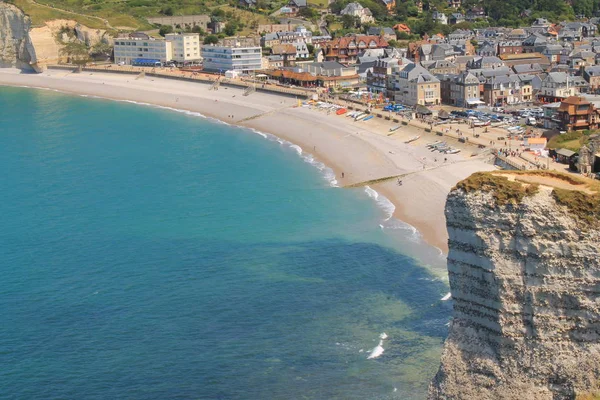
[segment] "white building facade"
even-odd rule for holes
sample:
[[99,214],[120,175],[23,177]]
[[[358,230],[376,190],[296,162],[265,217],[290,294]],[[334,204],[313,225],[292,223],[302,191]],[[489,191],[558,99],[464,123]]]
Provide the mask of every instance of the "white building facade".
[[201,59],[201,48],[199,35],[194,33],[186,33],[182,34],[167,34],[165,38],[167,42],[171,42],[172,54],[172,59],[180,63],[183,63],[197,61]]
[[156,39],[141,33],[135,33],[125,37],[120,37],[115,39],[114,44],[114,61],[117,63],[123,63],[128,65],[137,63],[137,60],[144,60],[148,64],[155,62],[159,62],[163,64],[170,61],[175,61],[179,63],[184,63],[194,61],[199,61],[201,58],[201,48],[199,35],[194,33],[184,34],[170,34],[166,35],[165,39]]
[[128,37],[126,38],[116,38],[114,42],[114,61],[117,63],[123,63],[129,65],[133,64],[133,60],[140,59],[155,60],[161,63],[164,63],[172,60],[172,56],[171,43],[164,40],[149,38],[136,38]]
[[246,47],[220,46],[216,45],[203,45],[202,52],[204,70],[218,72],[224,72],[230,70],[235,70],[245,72],[260,70],[262,67],[262,48],[257,46]]

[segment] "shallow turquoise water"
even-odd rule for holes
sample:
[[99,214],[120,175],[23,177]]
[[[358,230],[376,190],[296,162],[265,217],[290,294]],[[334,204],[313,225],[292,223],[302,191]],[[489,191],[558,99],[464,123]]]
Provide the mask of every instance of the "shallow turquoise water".
[[[430,272],[442,264],[435,250],[421,244],[405,226],[390,219],[363,190],[333,189],[325,175],[284,142],[198,117],[147,106],[70,96],[48,91],[0,87],[0,212],[3,222],[0,234],[0,377],[1,399],[399,399],[422,398],[437,366],[450,309],[439,301],[448,287]],[[385,331],[384,352],[378,359],[366,359]]]

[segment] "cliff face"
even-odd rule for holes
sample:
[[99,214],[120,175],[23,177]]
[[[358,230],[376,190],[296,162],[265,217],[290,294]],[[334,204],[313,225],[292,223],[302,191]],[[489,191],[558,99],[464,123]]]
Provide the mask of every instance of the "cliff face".
[[450,194],[445,208],[449,237],[448,271],[453,303],[453,319],[443,353],[440,368],[430,386],[429,399],[553,399],[574,398],[579,393],[596,391],[600,381],[600,230],[573,217],[573,213],[565,206],[557,204],[552,188],[540,186],[535,193],[527,194],[515,204],[498,204],[498,198],[491,191],[454,189]]
[[88,28],[72,20],[53,20],[47,22],[44,26],[31,29],[29,36],[35,51],[37,63],[41,69],[47,64],[63,63],[67,61],[67,56],[61,51],[65,43],[77,41],[84,43],[90,48],[101,42],[112,44],[112,39],[105,30]]
[[30,64],[35,62],[35,53],[28,34],[31,23],[29,18],[23,12],[13,5],[2,2],[0,2],[0,67],[7,67],[30,68]]
[[62,52],[65,43],[75,41],[85,43],[88,47],[92,47],[99,43],[112,44],[112,38],[105,30],[97,29],[91,29],[72,20],[54,20],[46,22],[44,26],[32,28],[30,18],[19,9],[11,4],[0,2],[0,67],[14,67],[28,69],[41,70],[48,64],[64,62],[68,59]]

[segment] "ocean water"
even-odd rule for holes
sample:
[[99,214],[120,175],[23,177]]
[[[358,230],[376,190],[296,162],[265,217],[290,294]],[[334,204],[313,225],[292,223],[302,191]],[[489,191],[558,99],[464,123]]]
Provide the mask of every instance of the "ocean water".
[[390,203],[370,189],[336,189],[333,174],[298,148],[273,137],[212,121],[192,114],[134,104],[73,96],[42,90],[0,87],[0,214],[2,218],[0,242],[0,399],[422,399],[438,364],[450,310],[441,299],[449,289],[439,277],[444,264],[436,249],[423,245],[412,228],[390,218]]

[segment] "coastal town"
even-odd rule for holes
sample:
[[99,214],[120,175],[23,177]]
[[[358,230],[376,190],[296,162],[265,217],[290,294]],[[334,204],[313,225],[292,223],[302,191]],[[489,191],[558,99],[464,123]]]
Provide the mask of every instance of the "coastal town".
[[114,2],[99,0],[12,0],[0,3],[0,131],[7,168],[5,248],[7,338],[0,350],[9,357],[6,384],[13,398],[86,397],[198,398],[417,399],[600,399],[599,309],[600,171],[600,0],[202,0],[153,0]]
[[[279,10],[279,24],[261,24],[249,35],[226,36],[227,22],[204,15],[158,17],[149,19],[160,31],[120,33],[112,42],[112,49],[96,60],[71,54],[60,60],[60,64],[77,64],[81,67],[186,77],[213,82],[215,89],[220,85],[244,85],[246,96],[257,90],[285,93],[329,105],[340,115],[345,111],[360,110],[368,122],[370,114],[396,122],[411,121],[443,134],[455,133],[460,141],[495,149],[503,167],[521,169],[543,168],[564,169],[600,178],[600,141],[594,134],[600,120],[600,46],[597,30],[598,16],[554,23],[545,18],[535,18],[529,26],[510,28],[489,26],[488,18],[481,6],[464,9],[459,0],[447,4],[452,13],[433,11],[427,14],[445,33],[415,35],[408,24],[378,25],[370,10],[358,3],[349,3],[342,8],[320,10],[319,24],[302,16],[316,12],[305,2],[293,0]],[[330,33],[331,21],[351,21],[350,34]],[[248,2],[239,5],[252,10],[257,4]],[[391,14],[396,4],[386,3]],[[487,27],[467,29],[479,24]]]

